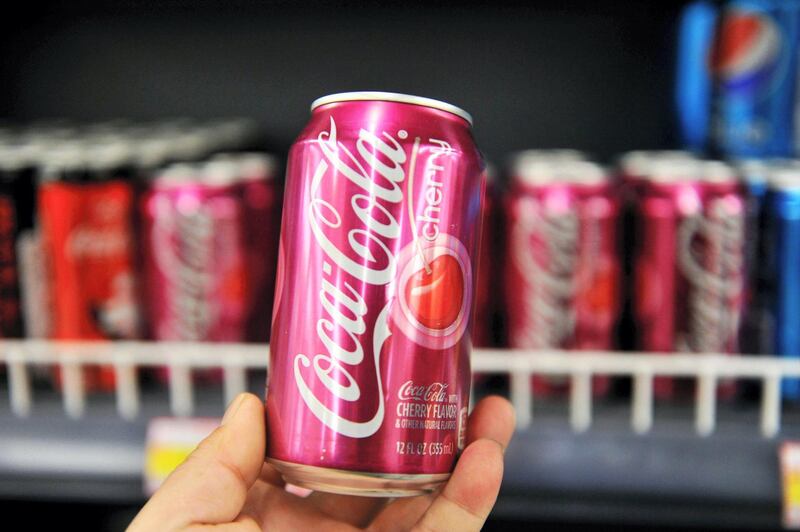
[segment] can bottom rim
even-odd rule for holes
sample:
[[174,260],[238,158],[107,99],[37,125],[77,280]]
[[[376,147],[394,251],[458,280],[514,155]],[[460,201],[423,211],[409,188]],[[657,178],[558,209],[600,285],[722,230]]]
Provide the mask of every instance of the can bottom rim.
[[267,461],[279,471],[286,482],[303,488],[331,493],[372,497],[404,497],[421,495],[432,492],[445,483],[450,476],[450,473],[434,474],[397,474],[354,471],[319,467],[268,458]]

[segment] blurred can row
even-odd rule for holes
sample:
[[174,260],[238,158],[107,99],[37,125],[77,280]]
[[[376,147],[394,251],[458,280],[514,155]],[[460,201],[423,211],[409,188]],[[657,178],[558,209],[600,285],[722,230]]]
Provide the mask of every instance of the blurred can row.
[[[625,154],[611,170],[575,150],[529,150],[510,158],[503,186],[497,178],[488,179],[473,336],[475,345],[538,349],[668,352],[758,353],[800,357],[800,249],[800,163],[794,160],[752,159],[731,163],[701,159],[682,151],[638,151]],[[245,120],[224,120],[203,123],[175,120],[146,125],[110,123],[76,128],[59,124],[31,126],[0,134],[0,336],[88,340],[141,339],[223,342],[268,341],[277,261],[282,189],[275,158],[248,150],[257,142],[255,128]],[[567,391],[566,380],[535,377],[534,392],[555,395]],[[90,386],[112,389],[113,371],[100,369],[88,376]],[[655,395],[668,399],[681,391],[673,379],[656,379]],[[595,394],[607,394],[612,382],[599,376],[594,381]],[[800,399],[800,382],[787,381],[785,394]],[[737,392],[733,383],[721,383],[720,394],[730,398]]]
[[[42,124],[5,131],[0,137],[0,332],[3,337],[49,338],[70,340],[143,339],[190,341],[268,341],[282,195],[276,160],[266,154],[247,151],[256,142],[257,129],[247,120],[231,119],[200,123],[182,119],[148,124],[109,123],[78,127],[58,123]],[[101,368],[85,374],[89,388],[113,389],[113,370]]]
[[[532,349],[605,350],[619,349],[652,352],[743,353],[800,356],[800,255],[796,256],[800,235],[800,193],[800,162],[793,160],[748,160],[735,163],[699,159],[686,151],[636,151],[623,155],[611,171],[572,150],[544,150],[519,153],[510,163],[508,185],[503,193],[489,186],[475,338],[477,342]],[[532,387],[540,396],[564,393],[567,381],[535,376]],[[660,399],[682,394],[681,383],[669,378],[657,378],[653,390]],[[492,322],[505,323],[505,335],[493,336],[481,327]],[[610,389],[609,378],[595,377],[594,394],[603,395]],[[737,393],[733,382],[721,382],[719,395],[730,398]],[[800,399],[800,383],[787,381],[784,393]],[[492,279],[504,279],[504,298],[496,298]],[[484,315],[495,308],[495,318]]]

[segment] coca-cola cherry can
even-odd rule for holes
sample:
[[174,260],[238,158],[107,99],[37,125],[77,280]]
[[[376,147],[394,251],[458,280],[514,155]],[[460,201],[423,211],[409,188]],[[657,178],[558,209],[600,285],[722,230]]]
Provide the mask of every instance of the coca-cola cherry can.
[[[618,200],[615,187],[602,168],[593,162],[574,160],[569,161],[533,160],[526,156],[516,159],[512,167],[513,180],[506,205],[508,235],[506,270],[506,301],[510,347],[543,350],[613,350],[619,307],[620,260],[617,245]],[[533,390],[538,395],[551,395],[566,392],[567,381],[562,377],[533,376]],[[610,382],[607,376],[596,376],[593,382],[594,393],[599,396],[608,392]]]
[[[743,184],[734,168],[722,161],[701,161],[700,166],[701,189],[703,201],[703,214],[686,231],[683,238],[689,242],[689,250],[683,254],[682,267],[686,274],[697,279],[689,300],[691,320],[688,338],[691,342],[688,347],[696,352],[732,354],[740,352],[740,337],[747,286],[746,280],[747,254],[746,238],[748,206]],[[733,398],[738,390],[734,379],[722,379],[718,386],[718,395],[724,399]]]
[[327,96],[313,102],[310,121],[290,151],[287,168],[266,403],[268,435],[267,458],[290,483],[317,490],[372,496],[407,496],[431,491],[447,480],[464,445],[470,386],[470,334],[481,213],[483,161],[472,137],[470,115],[455,106],[435,100],[393,93],[359,92]]
[[[738,350],[737,342],[744,292],[744,237],[746,208],[740,184],[730,168],[722,162],[685,160],[662,160],[652,166],[639,198],[639,240],[635,257],[636,286],[634,306],[639,346],[642,351],[665,352],[733,353]],[[667,377],[657,377],[654,383],[654,392],[657,398],[672,398],[676,393],[675,380]],[[720,391],[723,397],[733,395],[733,384],[723,382]]]
[[184,164],[170,166],[159,174],[142,201],[146,300],[151,334],[155,340],[174,341],[241,342],[245,336],[245,259],[241,240],[242,210],[240,198],[235,186],[235,167],[221,160],[200,166]]

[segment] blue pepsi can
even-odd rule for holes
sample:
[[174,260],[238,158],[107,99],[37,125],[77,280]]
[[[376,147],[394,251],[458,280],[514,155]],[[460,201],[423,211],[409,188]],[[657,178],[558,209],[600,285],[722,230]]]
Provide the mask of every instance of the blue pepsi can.
[[700,0],[689,3],[683,10],[680,16],[678,34],[678,47],[676,60],[675,101],[679,134],[682,146],[693,151],[702,151],[707,148],[710,133],[713,80],[712,72],[709,67],[716,36],[716,28],[720,10],[716,1]]
[[748,354],[765,354],[772,353],[773,328],[771,311],[769,307],[769,300],[766,296],[769,282],[766,266],[768,251],[766,245],[767,240],[761,237],[765,234],[767,224],[766,205],[768,187],[767,180],[769,167],[765,160],[757,159],[748,159],[736,162],[737,173],[741,176],[746,198],[745,251],[745,262],[747,283],[739,342],[741,352]]
[[727,4],[720,17],[711,65],[711,69],[715,79],[714,117],[713,132],[716,148],[723,153],[736,157],[791,156],[794,146],[794,114],[796,93],[799,31],[800,21],[800,0],[736,0]]
[[[778,356],[800,358],[800,270],[798,266],[800,262],[800,225],[800,165],[782,164],[769,170],[768,225],[765,237],[769,239],[768,246],[770,251],[767,266],[771,284],[768,288],[771,301],[774,324],[774,351]],[[793,378],[784,380],[782,384],[783,394],[786,399],[795,401],[800,400],[800,379]]]

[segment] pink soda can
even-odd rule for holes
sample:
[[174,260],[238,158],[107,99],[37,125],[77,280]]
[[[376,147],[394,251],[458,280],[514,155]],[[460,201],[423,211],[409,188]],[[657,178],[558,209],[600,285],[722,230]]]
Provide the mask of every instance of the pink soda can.
[[[509,345],[514,348],[541,350],[613,350],[619,308],[620,261],[617,246],[617,230],[619,207],[615,188],[603,169],[595,163],[577,160],[561,161],[526,158],[518,159],[512,169],[513,180],[506,205],[508,238],[505,283]],[[562,395],[568,388],[567,378],[552,376],[533,376],[533,392],[542,396]],[[611,382],[607,376],[596,376],[593,382],[594,395],[605,395]]]
[[448,479],[465,441],[470,382],[471,318],[473,307],[483,188],[483,162],[472,136],[470,115],[453,105],[430,99],[384,92],[354,92],[321,97],[311,105],[311,119],[291,149],[288,160],[274,310],[266,404],[268,438],[267,459],[289,483],[314,490],[373,496],[410,496],[434,490]]
[[254,152],[246,153],[223,153],[214,157],[214,161],[226,161],[236,166],[237,176],[237,189],[241,197],[242,217],[241,239],[244,250],[245,271],[246,321],[245,341],[266,343],[269,339],[277,264],[278,246],[281,216],[282,186],[276,175],[278,166],[277,160],[268,154]]
[[[687,275],[696,281],[689,302],[691,310],[688,348],[695,352],[732,355],[740,352],[739,342],[745,301],[747,296],[746,261],[747,200],[743,182],[732,166],[720,161],[707,160],[700,163],[700,174],[703,209],[702,216],[687,230],[688,247],[683,248],[683,268]],[[721,399],[731,399],[735,397],[737,390],[735,379],[723,379],[718,384],[718,394]]]
[[[634,307],[639,350],[651,352],[734,353],[737,349],[737,340],[744,293],[744,249],[745,205],[740,185],[730,167],[720,161],[664,160],[652,165],[639,199],[639,239],[635,258],[636,284]],[[661,399],[672,399],[677,393],[676,380],[659,376],[654,383],[654,395]],[[723,398],[732,396],[735,390],[731,383],[722,382],[719,393]]]
[[236,189],[236,167],[216,160],[202,165],[177,164],[167,168],[157,177],[142,202],[144,246],[145,286],[151,334],[155,340],[168,341],[224,342],[242,342],[245,336],[245,297],[244,250],[241,237],[242,209],[240,197]]
[[638,207],[639,199],[647,183],[651,167],[656,164],[664,164],[664,161],[675,160],[697,160],[691,152],[680,150],[635,150],[623,154],[617,161],[617,180],[621,205],[620,225],[623,272],[623,293],[622,314],[620,322],[619,348],[623,350],[633,350],[637,349],[633,312],[634,289],[635,285],[634,261],[637,254],[636,247],[640,239],[637,232],[641,224],[638,220],[639,212]]

